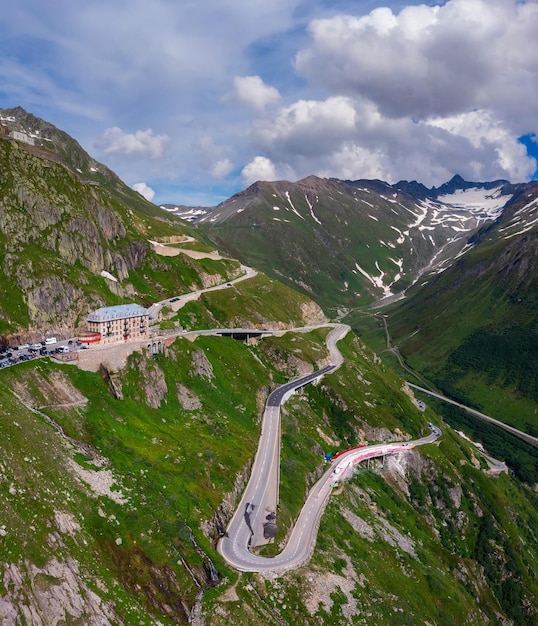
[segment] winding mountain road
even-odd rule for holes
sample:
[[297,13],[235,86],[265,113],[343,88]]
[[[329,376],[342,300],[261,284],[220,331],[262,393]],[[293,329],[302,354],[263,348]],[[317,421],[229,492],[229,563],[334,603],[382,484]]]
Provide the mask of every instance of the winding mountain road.
[[442,433],[437,427],[430,425],[430,435],[414,441],[373,445],[345,452],[328,469],[311,490],[292,530],[287,545],[279,555],[272,557],[265,557],[254,554],[252,548],[266,543],[273,537],[276,530],[276,507],[278,500],[280,453],[280,407],[295,390],[320,378],[333,371],[342,364],[343,358],[336,345],[337,341],[345,336],[350,329],[345,325],[337,323],[327,337],[327,344],[333,363],[311,374],[286,383],[271,393],[267,401],[262,422],[262,431],[250,478],[237,509],[228,526],[226,533],[218,542],[217,550],[229,564],[240,571],[274,573],[279,574],[308,562],[315,545],[319,521],[334,486],[347,477],[355,464],[367,459],[406,451],[415,446],[433,442]]
[[240,276],[224,283],[185,294],[167,298],[151,305],[148,309],[148,313],[150,322],[154,322],[158,319],[158,315],[161,308],[168,305],[175,311],[176,311],[190,301],[196,300],[204,293],[226,289],[231,287],[235,284],[254,277],[258,272],[253,268],[247,266],[241,265],[241,269],[245,272]]
[[500,428],[510,433],[532,445],[538,446],[538,438],[509,425],[481,412],[449,398],[444,395],[414,384],[408,381],[407,384],[411,387],[421,392],[456,406],[475,416],[484,421],[491,423]]
[[[283,334],[290,331],[307,332],[316,328],[331,327],[326,343],[332,363],[319,370],[291,381],[275,389],[268,397],[263,415],[261,434],[249,481],[238,506],[223,537],[219,539],[217,550],[230,565],[241,571],[250,572],[280,573],[300,566],[309,560],[315,546],[319,522],[332,490],[337,483],[348,477],[354,465],[366,459],[404,452],[415,446],[433,442],[442,432],[430,423],[431,434],[415,441],[372,445],[347,451],[339,456],[312,488],[292,530],[287,545],[279,555],[272,557],[264,557],[252,553],[253,548],[267,543],[274,538],[277,528],[277,510],[280,475],[280,450],[281,432],[280,407],[296,390],[336,370],[345,360],[336,345],[349,331],[350,327],[344,324],[322,323],[306,327],[281,331],[257,330],[259,334]],[[149,310],[150,320],[156,320],[161,306],[170,305],[175,310],[190,300],[197,299],[202,293],[232,287],[234,283],[253,277],[257,274],[256,270],[243,265],[244,275],[226,283],[187,294],[166,299],[151,306]],[[230,333],[231,329],[212,329],[177,333],[187,335]],[[252,332],[247,329],[234,329],[238,334]]]

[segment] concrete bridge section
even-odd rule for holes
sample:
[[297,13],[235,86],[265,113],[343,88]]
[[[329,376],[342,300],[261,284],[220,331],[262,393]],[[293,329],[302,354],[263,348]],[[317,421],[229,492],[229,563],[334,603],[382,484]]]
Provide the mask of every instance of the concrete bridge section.
[[217,329],[213,334],[220,336],[225,336],[230,337],[237,340],[244,341],[248,343],[251,338],[255,338],[274,335],[272,331],[265,329]]

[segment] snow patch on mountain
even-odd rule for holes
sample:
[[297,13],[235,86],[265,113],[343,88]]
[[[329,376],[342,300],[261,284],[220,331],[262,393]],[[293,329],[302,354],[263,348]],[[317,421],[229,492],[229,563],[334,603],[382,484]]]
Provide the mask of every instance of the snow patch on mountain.
[[286,191],[285,194],[288,201],[294,213],[302,219],[304,220],[304,218],[296,209],[293,204],[291,200],[290,195],[288,191]]
[[392,203],[397,203],[397,201],[392,198],[389,198],[381,194],[380,195],[380,196],[382,199]]
[[437,198],[438,201],[457,209],[463,209],[484,220],[494,220],[501,214],[502,210],[508,201],[512,198],[513,194],[502,194],[502,184],[498,188],[488,190],[480,187],[475,187],[463,190],[458,190],[451,194],[444,195]]
[[100,273],[101,276],[110,280],[117,283],[118,281],[118,279],[106,270],[102,270]]
[[310,202],[307,195],[305,193],[305,198],[310,210],[310,213],[312,217],[318,224],[322,225],[322,223],[314,213],[313,209],[313,205]]
[[401,230],[396,227],[392,225],[391,224],[391,228],[396,231],[399,235],[399,236],[396,242],[398,244],[403,244],[405,240],[405,235]]
[[533,221],[529,223],[523,228],[520,230],[510,234],[505,237],[505,239],[508,239],[517,235],[520,235],[530,231],[531,230],[537,225],[538,225],[538,218]]
[[390,286],[384,284],[383,279],[385,274],[379,266],[378,262],[376,262],[376,267],[380,274],[379,276],[372,276],[361,267],[355,261],[355,265],[358,271],[373,284],[376,288],[380,289],[383,293],[383,297],[387,297],[393,295]]
[[184,207],[168,205],[161,205],[160,208],[169,213],[173,214],[178,217],[187,221],[192,222],[196,221],[202,216],[206,216],[208,209],[200,208],[188,207]]
[[534,229],[535,226],[538,225],[538,198],[534,198],[528,203],[516,211],[507,225],[499,228],[499,232],[505,232],[513,230],[515,232],[508,232],[504,238],[507,239],[524,233]]

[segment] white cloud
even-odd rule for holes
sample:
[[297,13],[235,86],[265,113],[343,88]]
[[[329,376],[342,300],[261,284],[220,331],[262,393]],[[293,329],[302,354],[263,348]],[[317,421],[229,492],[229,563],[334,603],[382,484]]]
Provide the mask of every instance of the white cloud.
[[527,102],[536,101],[538,94],[536,75],[538,68],[538,38],[529,34],[538,32],[538,2],[519,3],[514,0],[450,0],[441,6],[408,6],[395,15],[390,8],[377,9],[362,17],[343,15],[314,21],[309,25],[313,43],[295,56],[296,69],[313,82],[332,92],[365,98],[375,103],[384,115],[395,117],[407,116],[422,119],[444,115],[452,115],[476,108],[497,111],[498,115],[512,118],[524,109],[534,117]]
[[344,143],[339,150],[334,153],[328,161],[327,165],[320,170],[319,175],[323,177],[336,177],[346,180],[356,180],[361,178],[368,179],[382,179],[386,176],[388,169],[385,156],[379,151],[351,143]]
[[235,167],[230,157],[231,148],[223,145],[217,145],[212,136],[204,135],[193,141],[191,160],[195,160],[198,166],[208,173],[213,178],[219,180],[226,178]]
[[538,111],[530,103],[538,101],[538,39],[530,33],[538,31],[538,2],[519,3],[514,0],[450,0],[441,6],[408,6],[396,14],[388,7],[376,9],[365,16],[340,15],[312,21],[310,25],[311,44],[296,54],[295,67],[313,84],[329,94],[324,100],[300,99],[260,118],[252,126],[251,139],[255,149],[281,171],[288,167],[300,177],[313,173],[342,178],[382,178],[392,183],[400,179],[415,179],[427,185],[439,185],[456,173],[475,180],[502,178],[518,181],[530,178],[536,168],[536,161],[528,157],[525,148],[516,138],[538,128]]
[[[0,40],[11,53],[0,55],[0,100],[5,108],[20,105],[73,135],[96,159],[103,161],[129,183],[155,179],[158,201],[183,201],[170,196],[186,189],[214,193],[216,202],[238,190],[241,178],[233,171],[245,164],[243,178],[290,178],[316,174],[343,177],[415,178],[428,185],[443,183],[453,175],[526,179],[534,166],[516,137],[538,132],[538,0],[406,0],[340,0],[204,1],[134,0],[46,3],[36,0],[21,0],[0,19]],[[269,162],[255,160],[259,154]]]
[[151,129],[143,130],[139,130],[134,133],[126,133],[117,127],[113,127],[106,130],[100,142],[106,154],[141,155],[146,156],[152,159],[158,159],[162,158],[165,148],[169,141],[169,137],[166,134],[154,135]]
[[274,87],[265,84],[259,75],[252,76],[234,77],[234,89],[225,96],[224,101],[234,101],[246,104],[259,111],[263,111],[267,105],[277,103],[281,98],[279,91]]
[[[450,117],[438,117],[421,123],[405,117],[397,119],[384,117],[373,103],[359,99],[339,97],[320,101],[301,101],[289,107],[284,107],[271,118],[266,116],[253,130],[253,140],[258,150],[266,155],[260,164],[267,170],[264,177],[259,170],[257,178],[273,179],[279,174],[292,172],[298,178],[314,173],[322,176],[348,179],[377,178],[393,182],[403,179],[418,180],[429,186],[442,184],[456,172],[471,180],[487,180],[502,178],[516,181],[529,179],[536,165],[507,127],[486,111],[477,111]],[[272,173],[267,164],[278,169]],[[243,177],[250,182],[252,175]]]
[[[434,119],[429,121],[429,125],[447,130],[453,137],[465,138],[477,151],[484,150],[490,155],[491,164],[505,177],[511,180],[520,181],[525,180],[532,176],[536,168],[536,162],[528,157],[525,146],[518,141],[499,120],[494,119],[493,115],[487,111],[476,110],[455,116]],[[488,174],[488,168],[483,166],[481,162],[475,175],[482,181]]]
[[229,175],[233,168],[233,163],[228,158],[224,158],[218,160],[213,166],[211,170],[211,174],[214,178],[218,179],[222,179]]
[[267,117],[257,122],[253,133],[263,146],[279,143],[291,155],[310,155],[322,152],[327,152],[347,138],[354,131],[357,120],[357,114],[350,99],[342,97],[333,97],[323,101],[301,100],[287,107],[280,108],[272,118]]
[[152,202],[155,195],[155,191],[151,188],[144,182],[140,182],[133,185],[132,184],[132,188],[139,193],[146,199],[150,202]]
[[244,167],[241,173],[242,181],[245,186],[249,186],[255,182],[260,180],[267,181],[273,181],[278,178],[274,164],[268,158],[261,156],[257,156],[249,163]]

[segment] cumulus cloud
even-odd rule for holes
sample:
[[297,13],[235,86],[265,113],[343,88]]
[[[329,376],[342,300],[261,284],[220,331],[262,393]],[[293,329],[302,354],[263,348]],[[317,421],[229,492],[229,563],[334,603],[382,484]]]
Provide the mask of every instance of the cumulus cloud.
[[259,75],[252,76],[234,77],[234,89],[224,96],[224,101],[234,101],[246,104],[259,111],[263,111],[267,105],[277,103],[281,98],[279,91],[273,86],[266,85]]
[[212,136],[204,135],[195,140],[192,145],[192,155],[198,164],[203,170],[208,172],[212,178],[219,180],[226,178],[235,167],[230,157],[231,150],[228,146],[216,144]]
[[[136,2],[47,3],[23,0],[2,16],[0,38],[14,53],[0,58],[0,97],[5,107],[20,105],[73,134],[86,149],[128,181],[160,180],[157,195],[173,181],[176,189],[212,188],[217,202],[238,190],[239,180],[292,178],[315,174],[346,178],[377,177],[392,181],[408,177],[437,186],[458,172],[465,177],[527,179],[535,165],[516,138],[538,134],[538,0],[370,0],[366,1],[288,0],[257,2],[207,0],[203,3],[140,0]],[[242,176],[233,173],[244,165]]]
[[133,185],[132,184],[132,188],[139,193],[146,199],[150,202],[152,202],[155,195],[155,191],[151,188],[144,182],[140,182]]
[[446,130],[453,137],[465,138],[474,149],[474,154],[482,152],[484,156],[480,163],[474,163],[478,170],[474,176],[485,176],[489,168],[484,163],[489,154],[490,166],[496,167],[498,172],[509,179],[519,181],[529,179],[536,169],[536,161],[528,156],[526,148],[509,131],[504,124],[487,111],[475,110],[464,114],[429,120],[428,125]]
[[312,84],[330,94],[323,100],[299,100],[260,117],[253,125],[251,136],[255,148],[265,155],[263,162],[249,163],[247,174],[264,170],[268,178],[271,166],[282,172],[287,167],[299,177],[313,173],[341,178],[379,178],[392,182],[405,178],[418,180],[428,185],[439,185],[456,173],[474,180],[501,178],[517,181],[529,179],[536,169],[536,160],[529,157],[517,137],[537,131],[538,111],[528,104],[538,100],[538,39],[530,33],[538,32],[538,2],[519,3],[514,0],[450,0],[441,6],[411,5],[396,13],[389,8],[379,8],[364,16],[341,15],[312,21],[310,27],[311,43],[295,56],[295,67]]
[[493,110],[511,118],[530,108],[528,102],[536,101],[538,90],[536,80],[532,79],[538,69],[538,39],[530,34],[538,32],[538,6],[537,2],[519,3],[514,0],[451,0],[440,6],[408,6],[396,15],[388,8],[377,9],[364,16],[339,15],[328,19],[314,20],[310,25],[311,45],[297,54],[295,60],[296,69],[314,83],[322,86],[330,92],[366,98],[375,103],[384,115],[395,117],[409,116],[419,119],[460,113],[472,108]]
[[314,173],[323,176],[351,179],[366,178],[378,178],[392,182],[402,179],[418,180],[429,186],[442,184],[456,173],[473,180],[504,178],[511,180],[525,180],[531,176],[537,163],[526,155],[526,150],[505,125],[488,112],[480,110],[454,116],[439,117],[420,122],[407,117],[393,118],[383,116],[374,104],[359,98],[339,97],[320,101],[302,101],[277,111],[273,117],[260,120],[253,132],[253,140],[258,149],[266,155],[250,163],[242,179],[251,182],[257,173],[260,179],[275,179],[277,173],[292,172],[299,178]]
[[283,107],[277,111],[274,117],[268,117],[258,121],[255,126],[254,135],[261,144],[268,147],[273,144],[278,144],[291,155],[310,155],[321,152],[329,152],[334,146],[338,145],[354,131],[357,120],[356,111],[350,98],[334,97],[323,101],[301,100],[287,107]]
[[255,182],[260,180],[265,181],[273,181],[278,179],[275,166],[268,158],[261,156],[256,156],[253,160],[248,163],[243,169],[241,173],[242,181],[245,186],[249,186]]
[[214,178],[218,179],[222,179],[229,175],[233,168],[233,164],[230,159],[226,158],[218,160],[211,169],[211,174]]
[[154,135],[152,129],[143,130],[139,130],[134,133],[127,133],[118,127],[113,127],[106,130],[100,142],[105,154],[140,155],[146,156],[152,159],[158,159],[162,158],[165,148],[169,141],[169,137],[165,134]]

